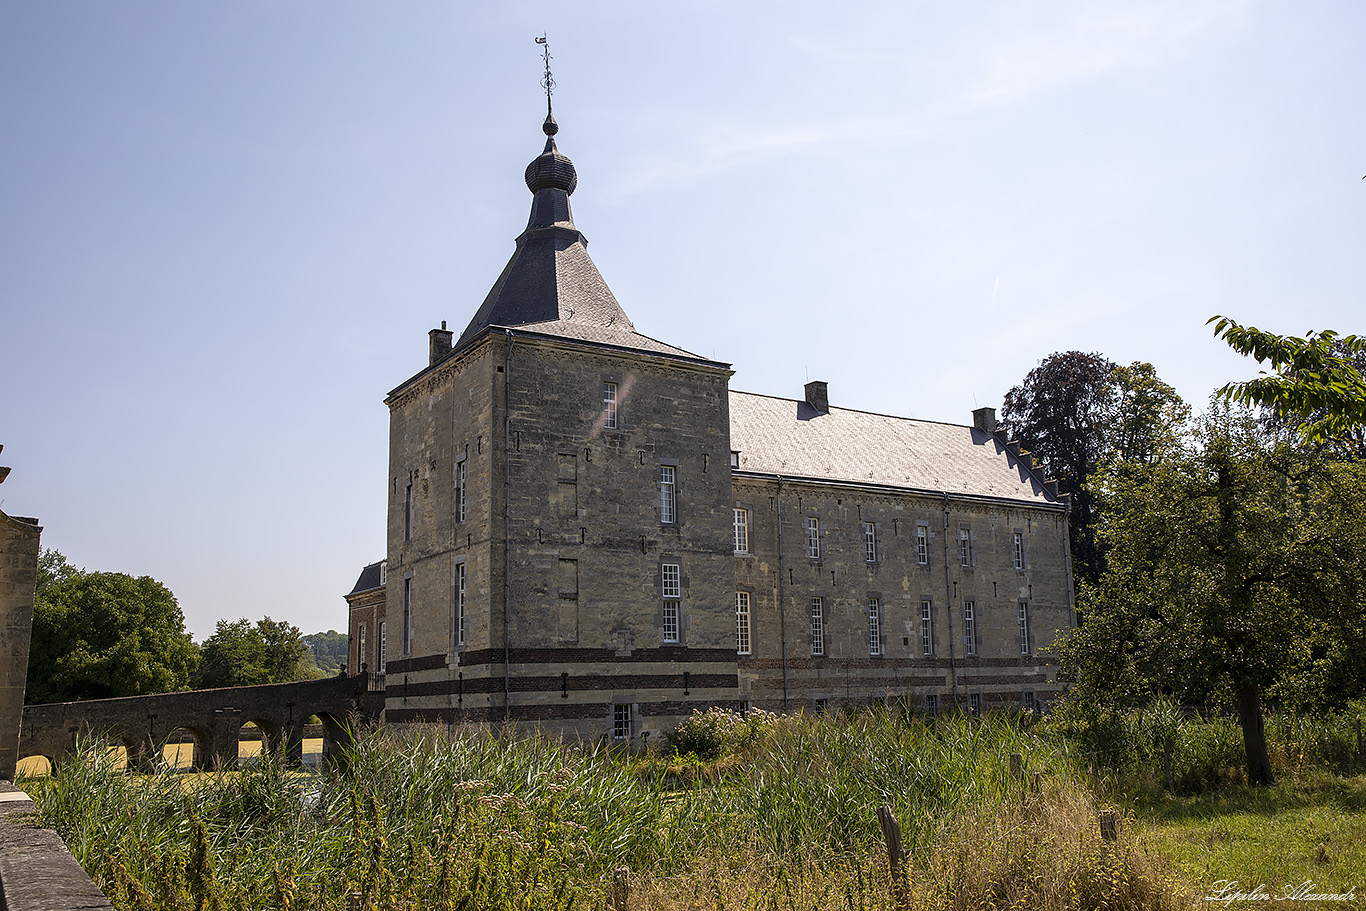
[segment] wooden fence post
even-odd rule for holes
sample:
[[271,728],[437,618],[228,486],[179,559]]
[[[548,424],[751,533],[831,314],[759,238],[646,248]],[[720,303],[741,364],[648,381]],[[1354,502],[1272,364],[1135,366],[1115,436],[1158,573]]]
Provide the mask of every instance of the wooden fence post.
[[1117,819],[1117,815],[1114,810],[1102,810],[1099,819],[1099,826],[1102,839],[1106,842],[1112,842],[1116,841],[1118,836]]
[[889,806],[884,805],[877,808],[876,814],[883,833],[889,860],[891,894],[896,908],[901,909],[907,907],[905,882],[902,870],[905,857],[900,827]]
[[1363,742],[1362,719],[1359,716],[1356,721],[1356,754],[1358,759],[1366,757],[1366,749],[1364,749],[1365,744]]
[[1172,768],[1173,737],[1169,734],[1164,737],[1163,744],[1163,767],[1165,786],[1168,792],[1174,791],[1174,784]]
[[1023,758],[1021,753],[1012,753],[1010,756],[1010,771],[1012,779],[1017,780],[1023,779]]
[[626,866],[616,867],[614,874],[614,880],[612,888],[611,901],[613,911],[628,911],[630,894],[630,868]]

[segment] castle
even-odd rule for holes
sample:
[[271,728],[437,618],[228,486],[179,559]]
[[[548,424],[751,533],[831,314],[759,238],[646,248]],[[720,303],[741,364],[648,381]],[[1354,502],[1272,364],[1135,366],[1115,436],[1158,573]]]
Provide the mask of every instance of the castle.
[[896,700],[927,711],[1039,704],[1060,694],[1055,671],[1038,651],[1074,621],[1066,500],[996,428],[993,409],[977,409],[970,427],[831,408],[825,382],[808,383],[799,400],[729,390],[730,367],[638,333],[591,260],[569,208],[577,171],[556,146],[557,123],[547,115],[545,149],[525,170],[532,211],[509,262],[463,332],[430,330],[428,365],[390,392],[387,557],[364,568],[349,600],[350,669],[374,671],[384,682],[386,723],[528,721],[581,737],[636,741],[673,727],[692,710],[711,705],[784,711]]

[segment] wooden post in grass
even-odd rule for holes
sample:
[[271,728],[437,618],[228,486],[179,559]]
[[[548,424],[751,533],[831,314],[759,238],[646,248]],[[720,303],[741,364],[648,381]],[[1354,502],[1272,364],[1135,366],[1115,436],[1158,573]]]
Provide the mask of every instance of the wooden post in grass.
[[883,833],[889,860],[891,894],[896,908],[900,909],[907,907],[904,876],[902,869],[905,857],[900,827],[889,806],[884,805],[877,808],[876,814]]
[[1112,842],[1116,841],[1118,836],[1117,815],[1115,811],[1107,809],[1102,811],[1099,818],[1099,826],[1102,839],[1106,842]]
[[1162,756],[1165,787],[1168,792],[1172,792],[1174,788],[1172,765],[1173,737],[1169,734],[1164,737],[1163,744],[1163,756]]
[[614,911],[628,911],[630,894],[630,868],[626,866],[620,866],[615,869],[611,897],[611,906]]
[[1038,770],[1034,770],[1032,778],[1033,780],[1033,787],[1032,789],[1035,794],[1041,794],[1042,790],[1042,772]]
[[1010,772],[1012,780],[1022,780],[1024,775],[1022,754],[1013,752],[1010,756]]
[[1358,760],[1366,756],[1366,749],[1363,743],[1362,718],[1358,717],[1356,721],[1356,753]]

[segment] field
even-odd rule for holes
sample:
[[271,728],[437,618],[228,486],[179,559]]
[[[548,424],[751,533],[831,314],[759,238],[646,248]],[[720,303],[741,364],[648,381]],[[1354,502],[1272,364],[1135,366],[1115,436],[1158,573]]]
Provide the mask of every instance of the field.
[[[1366,767],[1354,750],[1350,717],[1311,726],[1269,724],[1281,783],[1270,789],[1250,789],[1240,781],[1237,730],[1232,724],[1134,717],[1112,730],[1069,736],[1017,716],[911,718],[872,710],[851,716],[707,716],[690,726],[682,743],[696,752],[643,756],[564,743],[516,731],[362,735],[349,769],[298,773],[265,762],[220,775],[127,776],[97,749],[47,777],[23,782],[79,859],[120,908],[521,909],[628,907],[633,909],[1198,908],[1220,881],[1237,881],[1245,891],[1264,883],[1269,895],[1258,906],[1327,907],[1274,899],[1286,883],[1312,882],[1314,894],[1366,887]],[[901,877],[889,882],[888,856],[875,810],[887,804],[899,822],[906,855]],[[1108,809],[1118,816],[1118,840],[1102,839],[1098,819]],[[1171,791],[1160,754],[1170,737]]]

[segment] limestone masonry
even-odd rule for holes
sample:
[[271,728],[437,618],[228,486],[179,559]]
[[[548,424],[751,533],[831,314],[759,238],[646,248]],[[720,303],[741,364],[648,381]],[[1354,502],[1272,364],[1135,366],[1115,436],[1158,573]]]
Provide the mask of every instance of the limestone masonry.
[[387,723],[530,721],[582,737],[641,742],[674,726],[692,710],[710,705],[796,711],[895,699],[920,710],[1037,704],[1059,694],[1055,673],[1039,650],[1073,622],[1066,500],[996,428],[993,409],[978,409],[971,427],[919,421],[831,407],[825,383],[808,383],[799,400],[730,391],[730,367],[639,334],[596,269],[569,211],[577,173],[555,146],[556,122],[547,116],[545,150],[525,169],[532,214],[509,263],[464,331],[430,330],[428,366],[392,390],[386,560],[366,566],[350,595],[350,672],[371,671],[383,679]]

